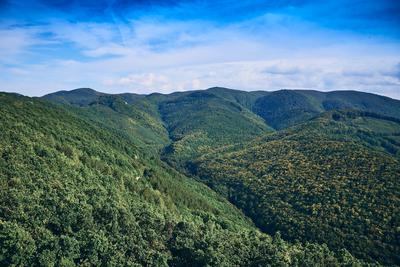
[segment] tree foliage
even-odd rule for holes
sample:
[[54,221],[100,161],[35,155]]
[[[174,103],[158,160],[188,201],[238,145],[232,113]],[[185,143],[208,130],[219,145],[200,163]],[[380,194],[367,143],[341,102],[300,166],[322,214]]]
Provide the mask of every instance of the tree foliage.
[[105,121],[94,118],[81,110],[51,104],[42,100],[1,93],[0,98],[0,262],[2,266],[185,266],[189,264],[195,266],[224,266],[305,265],[322,265],[361,264],[347,252],[335,253],[324,246],[312,244],[289,244],[277,236],[273,238],[258,231],[240,211],[206,186],[187,177],[162,162],[154,153],[133,140],[141,137],[128,135],[123,130],[106,126]]
[[337,251],[344,247],[358,257],[372,261],[378,261],[388,264],[399,264],[400,257],[398,234],[400,198],[400,187],[399,180],[400,166],[397,152],[393,154],[397,147],[393,144],[393,151],[387,149],[382,141],[394,139],[400,131],[400,124],[398,120],[370,113],[344,111],[327,113],[321,117],[307,123],[256,139],[249,143],[216,150],[195,162],[193,168],[203,180],[241,209],[264,231],[271,234],[280,231],[284,239],[293,241],[298,240],[325,243],[332,249]]

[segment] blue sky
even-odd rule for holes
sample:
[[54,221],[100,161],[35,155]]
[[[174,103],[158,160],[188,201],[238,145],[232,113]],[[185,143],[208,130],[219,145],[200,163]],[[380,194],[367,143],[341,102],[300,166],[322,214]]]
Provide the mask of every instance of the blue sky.
[[369,1],[344,0],[310,1],[306,0],[238,1],[172,0],[156,1],[102,0],[95,1],[51,0],[34,1],[0,0],[0,91],[11,91],[33,96],[39,96],[53,91],[87,87],[110,93],[125,92],[143,93],[180,91],[220,86],[246,90],[274,90],[284,88],[316,89],[324,91],[346,89],[351,89],[376,93],[400,99],[400,15],[400,1],[391,0]]

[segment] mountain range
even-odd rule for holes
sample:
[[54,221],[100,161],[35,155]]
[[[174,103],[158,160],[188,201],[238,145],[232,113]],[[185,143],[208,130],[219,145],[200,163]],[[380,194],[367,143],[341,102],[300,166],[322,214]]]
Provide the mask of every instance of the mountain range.
[[382,96],[354,91],[321,92],[311,90],[245,91],[216,87],[211,89],[167,94],[106,94],[87,88],[56,92],[39,98],[0,92],[0,180],[2,193],[0,197],[0,265],[77,266],[264,266],[268,265],[323,266],[400,265],[400,161],[400,101]]

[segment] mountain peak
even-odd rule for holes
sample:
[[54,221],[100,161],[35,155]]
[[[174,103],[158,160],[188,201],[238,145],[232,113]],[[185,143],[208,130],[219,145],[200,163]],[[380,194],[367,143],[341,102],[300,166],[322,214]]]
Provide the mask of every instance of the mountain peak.
[[[81,93],[101,93],[91,88],[78,88],[76,89],[71,90],[68,92]],[[102,92],[101,94],[103,94]]]
[[97,100],[98,97],[103,95],[107,95],[107,94],[96,91],[90,88],[79,88],[68,91],[64,90],[53,93],[48,94],[43,96],[43,98],[51,100],[59,103],[66,104],[71,104],[81,106],[89,105],[91,103]]

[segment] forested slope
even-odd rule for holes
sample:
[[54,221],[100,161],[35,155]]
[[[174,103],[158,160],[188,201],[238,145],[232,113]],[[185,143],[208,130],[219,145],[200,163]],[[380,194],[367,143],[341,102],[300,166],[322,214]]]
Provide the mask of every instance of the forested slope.
[[100,97],[95,101],[86,106],[74,109],[75,113],[79,113],[79,115],[88,119],[114,131],[117,131],[134,142],[138,146],[143,149],[147,149],[158,155],[159,150],[160,150],[169,143],[168,133],[159,117],[153,115],[144,108],[136,105],[129,105],[121,96],[117,95],[110,96],[106,95]]
[[346,248],[357,256],[372,261],[376,260],[388,264],[399,264],[400,253],[398,236],[400,197],[399,173],[400,175],[399,149],[400,121],[370,113],[350,111],[328,113],[311,121],[286,130],[260,137],[248,143],[220,149],[203,157],[194,164],[196,173],[210,186],[244,211],[264,231],[270,233],[281,232],[283,237],[288,240],[305,240],[328,244],[331,249]]
[[134,140],[137,136],[125,134],[122,130],[104,126],[104,122],[89,118],[74,108],[55,105],[41,100],[9,94],[0,93],[0,189],[0,265],[5,266],[164,266],[210,266],[323,265],[356,264],[358,261],[345,251],[334,254],[325,246],[309,244],[288,244],[278,237],[272,238],[259,232],[246,217],[228,202],[205,186],[179,173],[162,162],[153,153],[147,154],[147,149],[139,146]]
[[371,112],[391,117],[400,118],[400,101],[377,95],[362,92],[352,91],[341,91],[323,92],[308,90],[278,90],[270,93],[256,99],[252,107],[252,111],[259,115],[265,120],[267,124],[277,129],[283,129],[308,120],[326,111],[333,110],[352,109]]
[[187,161],[204,153],[213,147],[246,141],[251,139],[261,134],[266,131],[272,131],[261,118],[252,113],[247,109],[239,104],[226,100],[208,92],[194,92],[175,99],[164,101],[159,104],[159,110],[161,118],[165,124],[172,142],[171,145],[166,148],[164,158],[171,162],[179,163],[183,161]]
[[359,257],[371,262],[377,261],[387,264],[399,264],[399,224],[398,209],[400,141],[400,101],[377,95],[353,91],[320,92],[309,90],[289,90],[248,92],[216,87],[207,90],[145,95],[126,94],[112,95],[100,93],[89,89],[57,92],[44,97],[49,100],[68,105],[61,107],[72,112],[81,119],[89,121],[108,131],[114,131],[131,142],[159,165],[163,164],[159,158],[173,168],[190,176],[194,174],[246,213],[262,231],[275,235],[279,230],[286,241],[303,243],[309,241],[328,244],[335,251],[346,248]]

